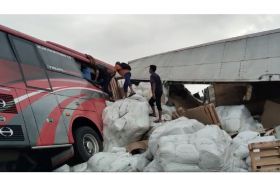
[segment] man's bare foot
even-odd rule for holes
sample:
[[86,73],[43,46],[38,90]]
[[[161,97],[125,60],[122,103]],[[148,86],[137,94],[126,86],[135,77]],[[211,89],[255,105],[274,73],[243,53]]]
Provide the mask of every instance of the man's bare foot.
[[162,120],[155,120],[154,123],[158,123],[162,122]]
[[130,97],[136,94],[135,92],[131,93],[130,93],[128,97]]
[[111,102],[115,102],[115,100],[110,98],[109,101]]

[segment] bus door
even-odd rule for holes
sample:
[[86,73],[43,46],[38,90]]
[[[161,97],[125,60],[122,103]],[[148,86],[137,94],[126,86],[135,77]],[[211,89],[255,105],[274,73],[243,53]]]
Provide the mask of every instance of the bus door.
[[32,42],[16,37],[10,36],[17,58],[19,62],[25,82],[27,88],[26,91],[30,104],[37,126],[39,137],[36,142],[36,146],[41,146],[68,143],[68,138],[66,128],[64,124],[62,115],[55,95],[51,93],[51,87],[46,73],[44,64],[41,60],[36,47]]

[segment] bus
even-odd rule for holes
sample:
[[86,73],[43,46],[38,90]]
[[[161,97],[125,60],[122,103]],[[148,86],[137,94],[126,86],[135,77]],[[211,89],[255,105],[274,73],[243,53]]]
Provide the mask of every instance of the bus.
[[[103,146],[102,129],[102,112],[106,105],[107,94],[103,92],[98,84],[94,84],[83,78],[81,70],[81,65],[89,65],[89,61],[85,54],[79,52],[56,43],[41,40],[17,31],[4,26],[0,25],[0,156],[0,164],[11,170],[13,166],[18,170],[23,170],[32,171],[34,167],[39,168],[42,164],[46,167],[55,167],[63,163],[74,156],[78,162],[82,162],[86,161],[94,154],[102,150]],[[116,79],[114,77],[109,84],[115,98],[118,98],[118,85]],[[97,65],[102,66],[110,73],[114,72],[113,66],[96,59]]]

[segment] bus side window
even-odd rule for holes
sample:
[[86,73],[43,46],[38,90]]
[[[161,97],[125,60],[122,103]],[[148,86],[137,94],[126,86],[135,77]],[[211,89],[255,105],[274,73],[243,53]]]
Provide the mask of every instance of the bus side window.
[[1,45],[0,50],[0,59],[8,60],[11,61],[15,61],[15,58],[9,43],[7,37],[5,33],[1,32],[0,33],[0,47]]
[[48,78],[44,69],[43,63],[40,60],[39,56],[35,47],[34,43],[31,42],[11,35],[11,39],[14,45],[17,57],[18,58],[23,71],[23,74],[25,79],[26,85],[33,88],[37,88],[50,90],[50,86],[49,83]]
[[17,38],[13,38],[13,41],[21,63],[27,65],[34,66],[42,68],[43,67],[39,61],[36,52],[34,45],[30,42],[22,39]]
[[0,80],[0,84],[3,84],[13,86],[19,86],[13,82],[21,82],[23,81],[19,66],[17,62],[11,46],[6,33],[2,32],[0,32],[0,75],[1,73]]
[[76,63],[74,58],[72,57],[56,51],[39,45],[36,45],[39,53],[41,56],[48,70],[59,72],[75,76],[80,77],[81,77],[81,75],[79,67]]
[[75,60],[75,62],[77,66],[77,67],[80,71],[82,69],[82,65],[79,61]]

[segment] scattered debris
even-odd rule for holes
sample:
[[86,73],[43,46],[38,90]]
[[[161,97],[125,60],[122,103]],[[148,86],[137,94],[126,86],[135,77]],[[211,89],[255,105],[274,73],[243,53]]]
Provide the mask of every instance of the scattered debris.
[[[247,93],[247,84],[245,83],[228,84],[226,83],[215,83],[213,84],[214,92],[214,101],[216,106],[238,105],[240,105],[243,103],[244,97]],[[246,98],[248,98],[247,96]]]
[[243,131],[245,132],[241,132],[234,138],[229,146],[226,151],[224,162],[225,163],[223,168],[222,171],[236,172],[245,171],[250,171],[251,166],[250,163],[251,160],[249,156],[249,152],[248,145],[251,143],[253,143],[271,141],[275,140],[275,136],[267,136],[261,137],[259,133],[258,132],[250,131]]
[[253,143],[249,145],[250,154],[252,167],[252,171],[279,171],[280,169],[280,151],[279,153],[280,145],[280,141],[273,141],[271,142],[267,142]]
[[189,90],[184,87],[184,84],[170,84],[169,87],[169,98],[168,96],[169,102],[170,102],[174,104],[176,108],[183,107],[184,109],[188,109],[197,107],[201,105],[202,105],[202,101],[199,100],[193,96]]
[[208,105],[203,105],[195,108],[184,110],[184,112],[180,112],[185,116],[192,119],[195,119],[204,124],[213,124],[220,125],[220,123],[219,118],[215,109],[215,108],[214,104],[206,104]]
[[264,105],[264,111],[261,117],[263,126],[266,128],[273,128],[279,125],[280,123],[280,119],[279,115],[280,111],[280,104],[276,103],[272,101],[267,100]]
[[148,146],[148,140],[141,140],[143,141],[134,142],[126,146],[126,151],[132,154],[132,155],[137,154],[143,153],[147,150]]

